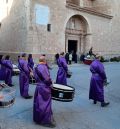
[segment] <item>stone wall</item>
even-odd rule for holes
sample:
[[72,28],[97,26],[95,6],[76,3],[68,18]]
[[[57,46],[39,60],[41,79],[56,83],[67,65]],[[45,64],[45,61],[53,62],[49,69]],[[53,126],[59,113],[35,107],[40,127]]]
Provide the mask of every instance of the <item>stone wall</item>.
[[93,3],[92,8],[100,12],[107,14],[112,14],[112,6],[114,6],[114,0],[94,0]]
[[[108,56],[119,55],[120,53],[120,35],[119,37],[120,29],[120,17],[119,10],[120,2],[116,0],[108,0],[100,0],[102,1],[96,0],[92,1],[94,2],[93,6],[97,8],[99,4],[102,7],[109,7],[105,5],[112,5],[111,7],[113,18],[111,19],[104,17],[98,16],[81,10],[81,11],[67,7],[66,6],[66,0],[53,0],[55,1],[47,0],[16,0],[18,1],[13,0],[12,6],[9,15],[3,19],[2,24],[0,31],[0,51],[3,53],[10,53],[17,54],[22,52],[33,53],[35,58],[39,58],[40,53],[45,53],[49,59],[54,59],[54,54],[58,53],[62,51],[65,51],[65,31],[67,23],[71,17],[75,15],[79,15],[81,16],[86,20],[87,24],[87,35],[84,41],[85,50],[87,53],[92,45],[94,53],[99,53],[107,57]],[[38,23],[41,22],[38,15],[39,9],[37,13],[36,11],[36,7],[46,8],[48,11],[48,18],[46,23],[44,24]],[[49,23],[51,26],[51,31],[47,31],[47,27]]]
[[[61,0],[54,1],[48,0],[47,1],[43,0],[32,0],[31,6],[30,9],[31,10],[30,15],[31,16],[30,19],[28,35],[27,40],[28,41],[27,44],[28,45],[27,47],[28,51],[32,51],[34,54],[38,53],[55,54],[57,52],[59,52],[64,51],[65,45],[65,29],[64,22],[66,17],[65,16],[66,6],[65,8],[66,1],[64,0],[61,1]],[[50,13],[49,14],[49,21],[44,25],[36,23],[36,12],[35,8],[37,4],[37,6],[42,6],[49,9]],[[47,24],[51,24],[51,32],[47,31]]]
[[2,24],[0,30],[0,52],[2,53],[6,53],[11,54],[12,52],[12,55],[17,54],[21,52],[27,51],[25,50],[26,46],[27,29],[27,20],[26,16],[27,4],[25,0],[10,0],[12,1],[8,0],[13,3],[11,3],[11,7],[9,8],[10,10],[7,16],[5,17],[4,18],[1,22]]
[[[58,52],[65,51],[65,30],[68,20],[73,16],[77,14],[78,16],[78,14],[84,17],[88,23],[88,34],[90,34],[86,37],[85,48],[86,51],[87,53],[91,46],[93,46],[93,50],[95,53],[99,53],[105,56],[111,55],[111,52],[117,54],[119,54],[119,48],[118,48],[117,52],[112,43],[112,34],[111,32],[112,26],[114,30],[114,28],[112,24],[112,21],[116,18],[110,19],[94,15],[80,11],[74,10],[75,9],[66,8],[66,1],[60,1],[62,0],[55,1],[49,2],[51,1],[37,0],[32,0],[32,2],[30,8],[30,15],[28,15],[30,20],[27,21],[29,21],[28,30],[27,45],[26,49],[28,53],[34,53],[34,54],[39,56],[40,53],[46,53],[49,57],[53,57],[54,54]],[[44,25],[36,24],[36,17],[35,8],[36,4],[39,5],[44,6],[49,8],[50,12],[48,24],[51,24],[51,32],[48,32],[47,29],[47,25]],[[94,4],[94,6],[97,5],[95,6],[104,4],[102,2],[100,3],[96,0]],[[110,3],[107,3],[107,5],[110,5]]]

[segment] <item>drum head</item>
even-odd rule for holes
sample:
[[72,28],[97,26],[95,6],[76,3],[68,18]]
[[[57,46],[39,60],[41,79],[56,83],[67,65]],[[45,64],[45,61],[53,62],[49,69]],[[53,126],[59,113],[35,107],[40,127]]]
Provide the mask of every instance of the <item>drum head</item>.
[[67,86],[59,84],[53,84],[53,88],[64,90],[74,91],[74,88],[70,86]]

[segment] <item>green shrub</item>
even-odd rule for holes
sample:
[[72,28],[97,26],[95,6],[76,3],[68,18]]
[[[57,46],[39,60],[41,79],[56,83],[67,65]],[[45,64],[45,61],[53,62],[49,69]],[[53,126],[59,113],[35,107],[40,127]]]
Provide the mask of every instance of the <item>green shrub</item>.
[[103,62],[105,62],[105,60],[103,56],[102,55],[100,61]]
[[120,56],[118,57],[114,57],[109,60],[112,62],[119,62],[120,60]]

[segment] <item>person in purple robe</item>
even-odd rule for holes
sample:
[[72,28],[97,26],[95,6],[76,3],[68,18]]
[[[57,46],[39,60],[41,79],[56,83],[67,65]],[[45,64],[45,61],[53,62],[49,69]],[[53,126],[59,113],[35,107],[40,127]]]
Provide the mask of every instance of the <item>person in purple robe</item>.
[[34,68],[34,76],[36,80],[37,84],[34,96],[33,111],[33,118],[34,122],[36,122],[38,124],[49,127],[55,127],[55,122],[53,118],[51,98],[51,91],[52,79],[51,81],[49,70],[46,64],[45,56],[41,56],[39,60],[39,64]]
[[13,65],[11,59],[10,61],[10,56],[8,54],[5,58],[5,64],[4,64],[6,69],[5,76],[5,83],[9,86],[11,87],[15,85],[12,84],[12,79]]
[[[49,66],[49,65],[47,61],[46,60],[46,65],[50,71],[51,70],[53,69]],[[46,58],[46,55],[44,54],[40,55],[43,56]]]
[[66,60],[64,54],[64,53],[63,51],[60,55],[60,56],[57,61],[57,64],[59,68],[57,74],[56,83],[58,84],[67,85],[67,75],[68,69]]
[[29,67],[33,70],[34,64],[33,57],[32,59],[32,54],[29,54],[28,57],[28,63]]
[[27,56],[24,52],[24,54],[22,54],[21,59],[20,57],[18,67],[20,71],[19,77],[20,91],[21,96],[26,99],[30,99],[33,97],[28,94],[29,88],[29,81],[30,73],[31,71],[32,73],[31,68],[29,68],[27,60]]
[[17,60],[19,65],[19,61],[21,57],[22,56],[18,55],[18,59]]
[[5,60],[3,56],[4,55],[0,55],[0,79],[1,81],[5,81],[5,77],[6,69],[4,65],[5,64]]
[[92,74],[90,85],[89,95],[89,99],[92,99],[94,104],[98,103],[97,102],[97,101],[101,102],[101,106],[104,107],[110,104],[108,103],[110,102],[105,102],[104,97],[104,81],[105,83],[107,79],[103,64],[100,62],[100,57],[97,53],[96,58],[92,63],[90,66],[90,70]]

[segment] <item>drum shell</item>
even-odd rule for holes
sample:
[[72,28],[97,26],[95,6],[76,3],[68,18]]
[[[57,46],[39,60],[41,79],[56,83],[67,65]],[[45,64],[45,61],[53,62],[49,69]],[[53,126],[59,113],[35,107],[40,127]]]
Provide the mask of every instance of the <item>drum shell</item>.
[[84,64],[89,65],[93,62],[93,59],[89,59],[85,58],[84,63]]
[[19,70],[17,65],[13,64],[13,68],[12,75],[13,76],[19,75],[20,71],[21,70]]
[[73,101],[75,90],[73,87],[69,86],[70,87],[74,90],[61,89],[59,88],[52,87],[52,99],[55,100],[64,102],[68,102]]
[[15,89],[8,86],[4,84],[4,86],[0,91],[0,96],[2,96],[2,98],[0,100],[0,107],[5,108],[3,107],[7,107],[13,104],[15,100],[16,92],[16,90]]
[[19,69],[13,69],[12,74],[12,76],[16,76],[20,74],[20,73]]

